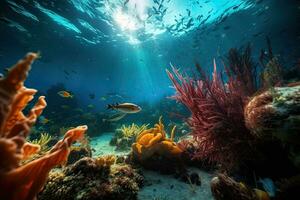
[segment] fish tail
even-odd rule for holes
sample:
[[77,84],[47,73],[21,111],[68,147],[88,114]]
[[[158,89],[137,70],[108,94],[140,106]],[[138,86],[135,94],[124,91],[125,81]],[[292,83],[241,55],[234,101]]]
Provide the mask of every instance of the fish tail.
[[114,109],[114,105],[110,104],[108,104],[107,107],[107,109]]

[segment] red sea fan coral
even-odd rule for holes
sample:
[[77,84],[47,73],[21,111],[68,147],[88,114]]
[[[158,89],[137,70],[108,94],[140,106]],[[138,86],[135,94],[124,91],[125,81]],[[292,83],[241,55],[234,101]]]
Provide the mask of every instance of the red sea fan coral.
[[239,166],[244,161],[250,158],[251,152],[251,144],[252,137],[245,125],[243,116],[245,103],[249,94],[254,92],[255,88],[251,70],[248,65],[243,64],[244,57],[237,57],[240,61],[241,67],[248,67],[242,70],[237,68],[240,66],[230,64],[226,69],[228,81],[226,85],[218,73],[215,61],[214,62],[214,71],[212,81],[207,77],[198,64],[197,67],[201,76],[200,80],[185,77],[181,74],[173,67],[173,74],[167,70],[168,75],[172,82],[177,92],[174,98],[185,105],[191,111],[191,116],[187,121],[192,131],[191,133],[195,139],[196,145],[196,152],[192,155],[196,159],[208,160],[210,163],[221,164],[224,169],[232,169]]
[[33,89],[29,89],[24,86],[25,79],[32,63],[39,55],[30,52],[24,59],[19,61],[16,65],[11,68],[5,78],[0,78],[0,166],[0,199],[11,200],[30,200],[35,199],[36,194],[41,190],[48,176],[49,171],[54,167],[65,162],[66,162],[69,152],[69,148],[73,142],[82,138],[84,133],[87,129],[87,126],[80,126],[70,130],[65,134],[64,138],[55,145],[47,154],[42,157],[21,166],[21,160],[39,151],[40,147],[26,142],[26,138],[30,132],[30,129],[34,124],[37,118],[46,106],[46,102],[44,97],[40,97],[27,116],[22,112],[37,91]]

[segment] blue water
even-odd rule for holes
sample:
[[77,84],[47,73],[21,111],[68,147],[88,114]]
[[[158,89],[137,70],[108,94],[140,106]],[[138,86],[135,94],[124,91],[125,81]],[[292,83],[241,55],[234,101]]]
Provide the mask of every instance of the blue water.
[[[266,35],[271,38],[274,49],[288,62],[292,62],[299,53],[299,24],[296,19],[299,15],[299,3],[293,0],[285,1],[261,0],[165,0],[161,1],[149,0],[130,0],[127,4],[123,1],[117,0],[69,0],[63,1],[55,0],[49,1],[21,0],[17,1],[9,0],[2,0],[0,6],[1,17],[0,28],[0,52],[1,70],[11,65],[28,51],[41,51],[41,59],[34,64],[32,71],[28,80],[28,85],[45,92],[53,85],[57,83],[63,83],[67,89],[80,99],[80,103],[87,105],[92,103],[100,111],[109,102],[98,100],[107,93],[116,93],[127,97],[126,101],[156,103],[167,96],[173,95],[174,91],[170,86],[170,82],[165,72],[171,63],[189,73],[194,70],[194,63],[198,60],[210,73],[213,58],[219,58],[225,54],[229,48],[242,46],[250,42],[253,47],[255,57],[265,43]],[[88,98],[91,93],[96,95],[98,101]]]

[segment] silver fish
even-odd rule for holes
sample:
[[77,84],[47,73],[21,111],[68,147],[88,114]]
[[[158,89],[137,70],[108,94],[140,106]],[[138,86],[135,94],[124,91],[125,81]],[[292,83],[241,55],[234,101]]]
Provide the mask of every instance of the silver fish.
[[107,105],[107,109],[110,109],[119,111],[123,113],[137,113],[141,111],[142,110],[141,107],[132,103],[121,103],[123,104],[118,104],[112,105],[114,104],[109,104]]
[[110,117],[106,119],[102,119],[103,122],[115,122],[120,120],[126,116],[126,113],[122,113],[120,112],[115,114],[110,116]]

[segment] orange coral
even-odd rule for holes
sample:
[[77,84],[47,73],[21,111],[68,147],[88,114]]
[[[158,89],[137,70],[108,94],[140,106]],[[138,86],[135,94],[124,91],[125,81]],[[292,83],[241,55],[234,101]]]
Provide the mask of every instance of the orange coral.
[[28,135],[37,118],[46,106],[46,102],[43,96],[39,98],[37,102],[26,117],[22,111],[33,98],[34,95],[37,91],[33,89],[27,89],[24,85],[25,80],[33,62],[39,55],[29,52],[23,60],[21,60],[9,70],[7,77],[0,79],[0,155],[2,159],[0,161],[0,199],[11,200],[30,200],[35,199],[36,194],[40,191],[44,184],[50,170],[54,167],[65,162],[69,153],[69,147],[73,142],[82,138],[84,133],[87,129],[87,126],[80,126],[68,131],[63,139],[56,144],[45,156],[21,166],[20,161],[39,151],[40,147],[26,142],[25,139]]
[[175,158],[181,155],[182,151],[173,140],[174,137],[175,127],[173,129],[171,133],[171,137],[170,138],[166,138],[166,133],[164,129],[164,125],[162,123],[160,118],[158,124],[155,124],[155,127],[150,129],[145,130],[138,135],[136,139],[136,141],[132,146],[133,154],[141,161],[146,160],[152,156],[156,154],[167,158]]

